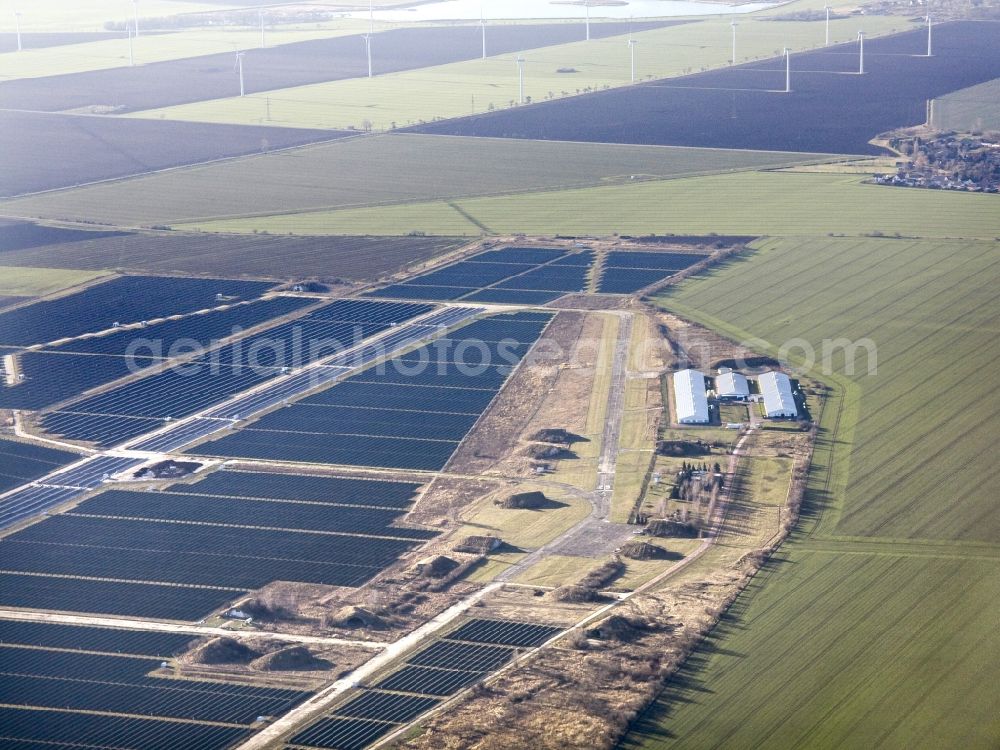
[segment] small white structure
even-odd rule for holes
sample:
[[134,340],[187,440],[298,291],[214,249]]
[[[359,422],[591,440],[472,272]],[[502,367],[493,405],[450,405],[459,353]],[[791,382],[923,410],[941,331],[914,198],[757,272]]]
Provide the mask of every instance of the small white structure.
[[770,371],[759,376],[758,381],[763,398],[765,413],[768,418],[797,417],[797,411],[790,380],[786,374],[776,371]]
[[701,424],[708,423],[709,419],[708,404],[705,387],[705,376],[698,370],[686,369],[674,373],[673,378],[675,405],[678,424]]
[[719,399],[740,400],[746,400],[749,396],[749,388],[747,379],[744,375],[730,370],[719,374],[715,379],[715,386],[716,394]]

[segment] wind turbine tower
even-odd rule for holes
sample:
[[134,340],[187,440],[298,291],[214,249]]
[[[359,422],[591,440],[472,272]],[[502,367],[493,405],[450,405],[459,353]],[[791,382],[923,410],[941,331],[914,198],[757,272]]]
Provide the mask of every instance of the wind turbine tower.
[[245,95],[244,77],[243,58],[245,54],[244,52],[237,52],[237,63],[236,65],[238,72],[239,79],[240,97],[244,97]]
[[132,28],[130,24],[126,22],[126,27],[128,36],[129,52],[129,65],[134,66],[133,32]]
[[260,48],[266,48],[265,33],[265,13],[262,7],[259,11],[259,19],[260,41]]
[[635,47],[638,42],[639,41],[633,38],[628,41],[630,52],[631,76],[631,81],[633,84],[636,80],[636,70],[635,51]]
[[931,58],[932,54],[932,18],[929,12],[926,18],[927,28],[927,49],[926,56]]
[[590,0],[585,0],[584,4],[586,13],[586,19],[585,23],[586,29],[586,40],[590,41],[591,37],[590,28]]
[[367,33],[364,37],[366,47],[368,78],[373,78],[371,43],[372,35]]
[[373,0],[369,0],[369,34],[373,34],[374,28],[373,3]]
[[482,59],[485,60],[487,59],[486,24],[486,20],[485,15],[484,6],[481,2],[481,19],[480,21],[482,37]]
[[830,45],[830,15],[831,7],[827,4],[824,8],[826,14],[825,27],[825,45],[828,46]]
[[138,13],[138,0],[132,0],[133,8],[133,15],[135,36],[138,37],[139,36]]
[[516,59],[518,70],[518,76],[519,96],[518,100],[519,104],[524,104],[524,64],[525,60],[520,54]]
[[859,30],[858,34],[859,50],[859,74],[865,74],[864,65],[864,32]]
[[21,11],[16,11],[14,12],[16,28],[17,47],[17,51],[20,52],[23,50],[20,23]]
[[731,59],[732,65],[735,65],[737,60],[736,53],[736,35],[737,23],[734,19],[731,23],[732,35],[732,57]]
[[791,93],[790,82],[790,49],[786,47],[784,49],[784,54],[786,65],[786,78],[785,93]]

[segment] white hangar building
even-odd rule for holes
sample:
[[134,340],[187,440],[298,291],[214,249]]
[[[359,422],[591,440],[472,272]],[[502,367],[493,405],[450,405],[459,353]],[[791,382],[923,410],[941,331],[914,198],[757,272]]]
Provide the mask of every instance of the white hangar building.
[[741,400],[746,400],[749,396],[749,388],[747,378],[739,372],[730,371],[720,372],[715,379],[715,388],[716,394],[720,399]]
[[674,373],[673,378],[674,393],[677,421],[682,424],[698,424],[708,423],[709,417],[704,375],[699,371],[691,369],[686,369]]
[[759,376],[758,381],[763,398],[765,413],[768,418],[797,417],[797,410],[792,391],[790,380],[786,374],[776,371],[770,371]]

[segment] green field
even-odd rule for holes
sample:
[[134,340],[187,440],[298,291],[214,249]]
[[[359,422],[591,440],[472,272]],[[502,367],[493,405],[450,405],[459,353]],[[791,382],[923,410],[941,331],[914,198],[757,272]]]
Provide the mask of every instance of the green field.
[[[58,75],[129,66],[129,49],[127,37],[123,33],[121,39],[97,41],[67,46],[59,46],[35,49],[28,48],[20,53],[13,52],[0,55],[0,63],[4,72],[4,80]],[[142,35],[132,43],[136,66],[202,55],[233,53],[237,49],[251,49],[259,46],[260,37],[258,29],[242,27],[222,30],[214,29],[192,29],[171,33]],[[341,21],[335,26],[322,26],[318,28],[269,30],[265,36],[268,46],[358,33],[367,27],[366,23],[355,21]]]
[[36,267],[18,267],[5,265],[0,267],[0,296],[25,297],[44,296],[88,281],[106,274],[101,271],[71,270],[60,268]]
[[940,130],[974,131],[993,130],[1000,130],[1000,79],[995,79],[984,83],[948,94],[934,100],[933,127]]
[[[198,223],[221,231],[221,225],[206,225],[204,219],[290,213],[282,218],[224,222],[242,233],[259,230],[308,234],[358,233],[344,228],[351,224],[372,225],[373,216],[378,225],[359,233],[404,234],[419,228],[391,207],[344,218],[328,209],[444,198],[629,182],[629,176],[672,177],[784,165],[821,158],[814,154],[681,148],[394,134],[357,138],[273,154],[256,156],[0,203],[0,213],[133,225]],[[416,208],[418,215],[428,210],[429,224],[438,211],[460,219],[461,234],[481,231],[445,203]],[[520,200],[537,200],[531,193]],[[438,223],[429,233],[440,234]]]
[[769,564],[673,684],[670,704],[661,703],[623,745],[627,748],[907,748],[983,750],[997,747],[1000,727],[995,709],[999,691],[991,680],[999,668],[995,603],[1000,595],[1000,558],[909,557],[904,554],[833,554],[795,549]]
[[[775,352],[794,337],[817,346],[823,338],[871,338],[878,346],[878,374],[869,375],[863,357],[853,375],[847,374],[842,357],[832,357],[829,372],[820,363],[811,370],[833,389],[821,416],[821,438],[810,479],[809,501],[798,533],[765,570],[626,743],[626,747],[991,748],[1000,743],[1000,723],[994,711],[1000,692],[986,677],[1000,668],[996,602],[1000,591],[1000,522],[995,513],[996,466],[990,458],[1000,434],[992,391],[1000,382],[993,371],[1000,247],[996,242],[813,238],[765,241],[753,257],[687,283],[659,300],[666,307],[741,339],[760,337],[759,348]],[[769,287],[782,289],[780,298],[766,293]]]
[[[276,90],[255,95],[202,102],[145,111],[130,116],[245,124],[266,124],[315,128],[363,128],[366,123],[379,130],[509,107],[518,99],[518,78],[514,55],[499,56],[383,75]],[[525,50],[524,95],[536,101],[630,84],[630,58],[625,36]],[[729,64],[731,56],[731,16],[717,16],[667,28],[635,33],[638,79],[672,77]],[[824,44],[823,22],[776,22],[747,17],[741,19],[737,52],[739,62],[776,56],[786,44],[800,51]],[[901,17],[869,16],[861,25],[870,36],[905,29],[908,23]],[[854,18],[831,21],[831,39],[840,42],[855,39],[860,22]],[[573,69],[574,73],[558,73],[559,69]]]
[[[864,176],[802,173],[743,172],[732,175],[699,177],[681,180],[635,182],[619,185],[449,201],[418,202],[401,205],[213,222],[193,222],[194,227],[212,231],[335,234],[343,233],[406,234],[413,231],[454,236],[483,233],[580,234],[710,233],[788,235],[899,233],[905,236],[994,238],[1000,236],[1000,198],[991,195],[891,188],[863,184]],[[82,190],[58,196],[21,200],[0,207],[0,211],[51,212],[64,216],[58,209],[74,199],[82,203]]]

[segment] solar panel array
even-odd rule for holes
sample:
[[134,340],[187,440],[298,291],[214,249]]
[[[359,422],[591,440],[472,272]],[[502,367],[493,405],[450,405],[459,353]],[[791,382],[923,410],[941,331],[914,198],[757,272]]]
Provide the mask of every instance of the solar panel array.
[[36,479],[64,465],[80,460],[81,455],[21,441],[0,438],[0,493]]
[[488,317],[453,331],[449,336],[365,370],[295,403],[270,413],[235,432],[203,444],[190,451],[202,455],[404,469],[435,470],[442,468],[506,381],[512,371],[552,317],[549,313],[522,312]]
[[0,605],[172,619],[195,619],[275,580],[357,587],[394,563],[403,554],[436,535],[433,531],[398,524],[415,497],[418,484],[330,477],[219,471],[200,482],[176,484],[167,491],[109,490],[93,496],[67,512],[47,518],[0,541]]
[[124,325],[167,316],[188,313],[221,305],[231,300],[256,298],[275,285],[271,282],[263,282],[216,279],[141,276],[124,276],[94,285],[74,294],[39,302],[0,314],[0,345],[27,346],[109,329],[116,323]]
[[268,299],[154,323],[145,327],[117,329],[103,335],[76,339],[63,344],[17,354],[17,368],[21,377],[17,384],[0,387],[0,407],[34,409],[45,408],[79,395],[86,391],[138,373],[142,370],[163,365],[171,358],[192,355],[216,342],[273,319],[284,316],[316,303],[315,298],[275,297]]
[[257,717],[281,715],[310,696],[303,691],[156,676],[162,660],[182,651],[193,639],[188,635],[29,622],[0,621],[0,724],[0,743],[5,747],[64,747],[220,750],[249,735]]
[[660,281],[707,258],[704,254],[684,253],[629,251],[613,251],[606,254],[597,289],[598,293],[629,294]]
[[296,368],[356,345],[362,340],[432,310],[430,305],[354,300],[340,300],[293,320],[202,354],[191,361],[77,401],[43,417],[40,425],[49,432],[71,439],[92,442],[104,447],[117,444],[162,426],[170,420],[188,416],[239,393],[282,375],[289,368]]
[[440,704],[445,698],[482,679],[514,658],[518,648],[537,647],[561,632],[562,628],[516,621],[479,618],[468,620],[457,629],[407,659],[407,663],[370,687],[357,692],[330,713],[294,736],[289,743],[294,747],[327,748],[334,750],[360,750]]
[[129,458],[94,456],[70,468],[41,477],[37,483],[27,485],[12,492],[0,500],[0,529],[4,528],[66,502],[98,486],[109,476],[139,465],[142,461]]
[[[531,304],[543,304],[570,292],[581,292],[586,288],[591,256],[569,253],[560,249],[510,247],[480,253],[469,258],[369,293],[369,296],[409,299],[452,300],[460,299],[481,302]],[[578,255],[580,265],[562,265]]]

